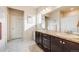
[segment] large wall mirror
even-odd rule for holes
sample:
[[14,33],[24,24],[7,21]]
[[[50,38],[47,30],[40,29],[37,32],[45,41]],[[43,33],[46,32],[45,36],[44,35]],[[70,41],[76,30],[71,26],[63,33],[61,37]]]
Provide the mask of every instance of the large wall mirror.
[[64,32],[75,34],[78,34],[79,36],[79,7],[63,7],[60,12],[61,18],[61,31]]
[[55,31],[58,32],[62,32],[72,34],[78,34],[79,36],[79,7],[75,6],[64,6],[62,7],[50,12],[51,13],[47,13],[43,15],[43,14],[39,16],[38,20],[41,22],[36,21],[40,24],[38,27],[38,28],[42,29]]

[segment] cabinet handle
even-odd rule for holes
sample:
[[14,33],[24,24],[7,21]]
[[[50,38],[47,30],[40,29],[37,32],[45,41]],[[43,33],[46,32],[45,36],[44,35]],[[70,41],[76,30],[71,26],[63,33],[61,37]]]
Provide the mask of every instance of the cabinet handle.
[[62,41],[59,42],[62,43]]
[[63,44],[66,44],[64,41]]

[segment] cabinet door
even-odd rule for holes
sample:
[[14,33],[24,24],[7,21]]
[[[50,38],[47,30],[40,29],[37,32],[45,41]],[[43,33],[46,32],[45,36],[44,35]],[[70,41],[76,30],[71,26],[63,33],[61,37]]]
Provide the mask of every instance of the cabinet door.
[[63,52],[63,48],[62,39],[57,37],[52,36],[51,41],[51,52]]
[[70,46],[71,50],[70,48],[70,52],[79,52],[79,44],[70,42],[72,43]]
[[38,38],[39,40],[40,33],[36,31],[35,34],[35,40],[38,45],[39,43]]
[[49,35],[45,34],[43,34],[43,47],[44,51],[50,52],[48,51],[50,51],[50,45],[51,39]]
[[65,40],[63,40],[64,44],[63,43],[64,49],[64,51],[71,52],[79,52],[79,44],[77,43]]
[[42,47],[42,37],[41,39],[42,35],[40,32],[35,32],[35,38],[36,36],[35,40],[38,46],[41,47]]
[[70,42],[65,39],[64,38],[62,43],[63,45],[63,51],[66,52],[70,52],[70,48],[71,50],[70,46]]

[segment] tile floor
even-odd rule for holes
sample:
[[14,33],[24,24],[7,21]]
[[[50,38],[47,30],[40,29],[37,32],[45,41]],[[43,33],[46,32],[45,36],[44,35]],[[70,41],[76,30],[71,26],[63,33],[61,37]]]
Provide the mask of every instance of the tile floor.
[[35,42],[36,41],[31,40],[27,40],[18,39],[14,40],[8,41],[5,51],[6,52],[43,52],[43,50],[38,47]]

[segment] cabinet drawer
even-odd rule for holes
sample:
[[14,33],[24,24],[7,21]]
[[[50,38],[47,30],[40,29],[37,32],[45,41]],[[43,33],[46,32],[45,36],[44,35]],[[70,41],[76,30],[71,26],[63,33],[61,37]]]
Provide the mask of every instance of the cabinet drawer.
[[43,38],[45,38],[50,39],[50,35],[46,34],[43,34]]
[[51,40],[44,38],[43,41],[43,47],[46,48],[50,49],[50,44]]
[[[74,52],[79,52],[79,44],[77,43],[65,40],[62,41],[65,42],[64,47],[65,51]],[[67,50],[66,51],[66,49],[67,49]]]
[[54,43],[58,45],[62,45],[63,40],[61,38],[55,37],[54,36],[53,43]]
[[61,38],[55,37],[53,36],[51,39],[51,52],[63,52],[63,47],[62,49],[63,45],[62,42],[63,42]]

